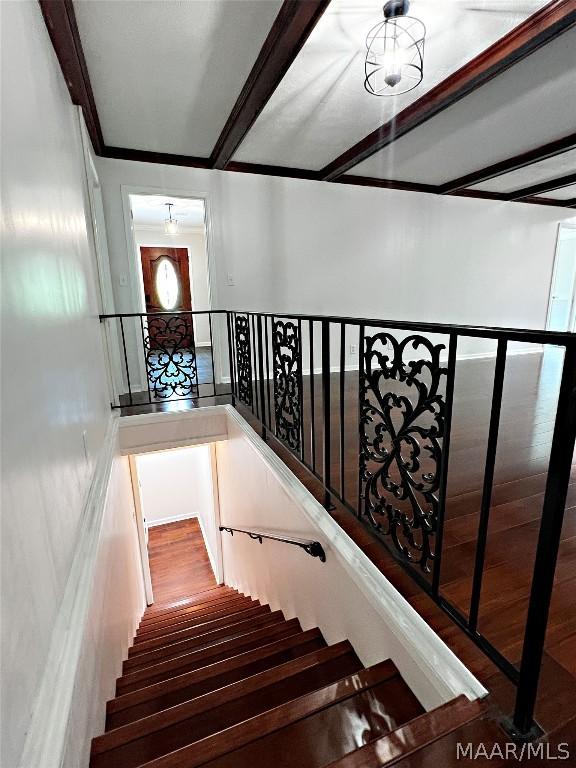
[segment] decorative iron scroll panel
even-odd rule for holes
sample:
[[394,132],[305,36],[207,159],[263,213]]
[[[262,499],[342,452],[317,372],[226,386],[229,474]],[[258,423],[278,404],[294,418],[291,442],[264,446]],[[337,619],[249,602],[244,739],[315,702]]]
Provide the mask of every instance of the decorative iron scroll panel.
[[238,400],[251,407],[253,402],[252,377],[251,348],[251,336],[248,316],[235,314],[235,343],[236,351]]
[[444,345],[435,345],[422,336],[412,335],[400,341],[387,332],[380,332],[362,339],[362,368],[360,374],[360,437],[359,478],[361,495],[359,514],[362,521],[384,539],[390,541],[402,556],[428,573],[435,556],[434,546],[438,519],[442,448],[445,431],[445,399],[447,368],[440,366],[440,353]]
[[192,317],[187,315],[170,315],[166,316],[148,316],[147,327],[143,327],[143,338],[145,359],[149,392],[156,399],[164,399],[186,397],[198,395],[198,381]]
[[296,323],[274,319],[272,330],[272,339],[274,386],[275,435],[293,451],[299,452],[301,448],[302,388],[301,357],[301,344],[299,327]]

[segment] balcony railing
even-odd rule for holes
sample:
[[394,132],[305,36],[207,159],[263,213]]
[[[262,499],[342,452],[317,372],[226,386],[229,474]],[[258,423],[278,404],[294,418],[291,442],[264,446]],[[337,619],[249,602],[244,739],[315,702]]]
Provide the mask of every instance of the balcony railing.
[[[263,437],[277,439],[322,486],[327,509],[336,499],[382,543],[417,583],[517,687],[516,706],[507,730],[520,738],[535,731],[534,711],[576,436],[576,336],[544,331],[303,315],[224,311],[110,315],[101,317],[109,326],[108,335],[118,346],[124,391],[114,406],[130,409],[187,400],[216,402],[226,398],[259,423]],[[516,371],[511,393],[506,394],[507,375],[514,352],[536,351],[552,355],[545,399],[553,422],[537,541],[530,569],[530,585],[520,661],[511,660],[482,630],[481,603],[503,410],[506,397],[519,400],[511,406],[504,442],[508,451],[515,451],[508,424],[530,422],[522,403],[537,402],[540,384],[523,380],[522,370]],[[442,570],[447,548],[444,540],[451,500],[465,492],[470,462],[451,463],[451,444],[464,440],[472,448],[472,468],[477,474],[476,534],[464,570],[470,573],[470,593],[466,611],[443,589]],[[205,348],[196,344],[201,316],[204,320]],[[199,375],[199,361],[204,349],[203,375]],[[523,445],[516,450],[521,464]],[[524,383],[528,392],[517,396]]]

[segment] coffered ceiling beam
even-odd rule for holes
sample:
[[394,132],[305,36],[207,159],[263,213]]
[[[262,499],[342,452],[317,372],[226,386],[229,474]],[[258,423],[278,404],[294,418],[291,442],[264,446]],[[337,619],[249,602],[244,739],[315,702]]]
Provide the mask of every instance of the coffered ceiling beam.
[[[506,194],[506,199],[512,201],[520,200],[552,191],[576,184],[576,173],[572,173],[562,177],[533,185]],[[558,202],[562,205],[562,200]]]
[[57,57],[73,103],[82,107],[87,128],[96,154],[101,154],[105,146],[86,63],[83,52],[72,0],[38,0]]
[[263,45],[256,61],[210,156],[211,168],[224,169],[286,73],[329,4],[330,0],[285,0]]
[[449,194],[466,187],[482,183],[496,177],[542,161],[576,148],[576,132],[565,137],[499,162],[487,167],[468,174],[444,184],[440,185],[442,194]]
[[324,180],[334,180],[358,164],[446,109],[527,56],[552,39],[576,24],[576,0],[553,0],[450,76],[403,110],[392,120],[381,126],[322,169],[321,176]]

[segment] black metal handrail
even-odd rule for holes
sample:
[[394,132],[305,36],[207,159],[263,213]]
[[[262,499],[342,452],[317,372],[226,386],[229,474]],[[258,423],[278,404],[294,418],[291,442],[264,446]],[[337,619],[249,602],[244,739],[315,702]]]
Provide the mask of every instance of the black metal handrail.
[[257,540],[262,544],[264,539],[280,542],[299,547],[312,557],[317,557],[322,562],[326,562],[326,557],[324,549],[319,541],[302,539],[293,537],[285,537],[268,532],[268,533],[251,529],[240,529],[227,526],[219,526],[219,530],[228,532],[233,536],[235,532],[248,535],[252,540]]
[[[515,736],[534,733],[534,711],[576,433],[576,338],[575,334],[537,330],[285,313],[217,310],[202,312],[129,313],[101,316],[102,321],[119,324],[130,405],[133,401],[127,348],[139,339],[127,340],[125,330],[132,317],[140,337],[141,353],[148,375],[146,403],[229,394],[233,405],[249,412],[259,423],[264,440],[272,435],[321,484],[327,509],[336,499],[384,545],[413,579],[517,687],[515,710],[507,729]],[[520,664],[514,664],[481,632],[480,607],[508,350],[511,342],[563,347],[564,353],[556,414]],[[478,527],[473,555],[470,602],[467,614],[444,594],[441,583],[454,391],[459,342],[466,337],[497,341]],[[195,366],[196,348],[188,317],[208,314],[212,360],[212,388],[200,393]],[[221,344],[222,360],[227,359],[230,387],[217,386],[214,362],[214,342]],[[352,440],[357,448],[357,465],[351,467],[345,453]],[[212,332],[213,318],[225,319],[224,331],[217,339]],[[176,371],[171,382],[162,377],[171,365]],[[356,350],[351,364],[346,345],[352,341]],[[244,530],[255,538],[272,536]],[[181,364],[182,353],[195,364]],[[350,476],[358,480],[352,494]]]

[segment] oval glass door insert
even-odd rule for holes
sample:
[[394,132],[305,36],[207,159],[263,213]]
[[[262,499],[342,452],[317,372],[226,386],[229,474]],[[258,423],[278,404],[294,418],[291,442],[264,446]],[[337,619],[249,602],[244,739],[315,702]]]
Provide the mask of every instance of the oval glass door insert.
[[157,268],[156,275],[156,290],[160,305],[165,310],[173,310],[177,304],[179,293],[179,279],[175,268],[171,260],[165,257],[160,260]]

